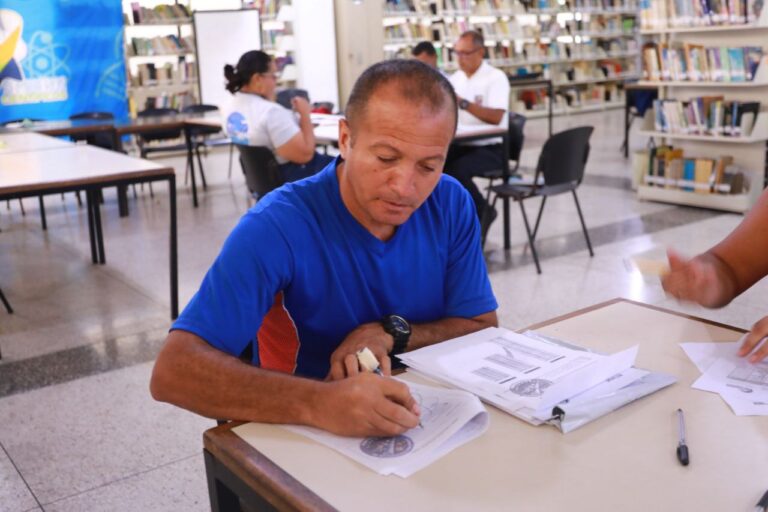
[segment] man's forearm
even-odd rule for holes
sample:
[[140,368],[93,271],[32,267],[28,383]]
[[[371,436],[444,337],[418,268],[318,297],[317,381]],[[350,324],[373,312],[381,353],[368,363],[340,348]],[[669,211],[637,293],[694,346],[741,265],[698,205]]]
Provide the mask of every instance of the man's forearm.
[[505,110],[485,107],[477,103],[470,102],[467,111],[482,121],[487,123],[496,125],[500,123],[505,114]]
[[315,397],[322,383],[253,367],[210,346],[204,341],[192,334],[182,331],[173,331],[169,336],[165,346],[157,360],[151,382],[151,392],[155,399],[174,404],[204,416],[217,419],[243,420],[273,423],[312,424],[311,404],[315,403]]
[[455,317],[447,318],[434,322],[412,325],[412,333],[408,342],[407,351],[414,350],[436,343],[458,337],[490,327],[494,327],[498,326],[498,321],[495,310],[494,311],[472,318],[463,318]]

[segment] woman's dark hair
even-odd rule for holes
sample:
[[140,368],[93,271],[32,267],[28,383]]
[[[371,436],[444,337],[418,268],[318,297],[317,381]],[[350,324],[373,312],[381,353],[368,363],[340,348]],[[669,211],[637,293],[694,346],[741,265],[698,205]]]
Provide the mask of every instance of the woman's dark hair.
[[271,61],[271,57],[263,51],[257,50],[252,50],[243,54],[235,67],[228,64],[224,66],[224,75],[227,81],[226,88],[229,92],[233,94],[239,90],[250,81],[251,77],[255,74],[266,73],[269,71],[269,66]]

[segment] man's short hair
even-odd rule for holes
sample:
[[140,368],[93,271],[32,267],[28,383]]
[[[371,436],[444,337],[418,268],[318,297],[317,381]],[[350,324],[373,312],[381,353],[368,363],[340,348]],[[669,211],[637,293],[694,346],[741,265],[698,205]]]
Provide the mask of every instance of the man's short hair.
[[430,56],[436,56],[437,54],[436,50],[434,46],[431,42],[427,41],[422,41],[417,44],[412,50],[412,55],[417,56],[422,54],[426,54]]
[[386,85],[393,84],[398,88],[402,101],[420,105],[426,105],[434,112],[446,108],[451,110],[454,116],[454,132],[457,125],[458,115],[456,96],[453,88],[449,81],[439,72],[433,68],[417,60],[411,59],[392,59],[379,62],[366,69],[357,80],[352,89],[345,111],[346,118],[353,132],[358,124],[365,114],[366,107],[373,97],[377,90]]
[[484,47],[484,39],[481,33],[477,31],[473,30],[469,30],[464,32],[460,35],[459,39],[467,38],[471,38],[474,46],[477,47]]

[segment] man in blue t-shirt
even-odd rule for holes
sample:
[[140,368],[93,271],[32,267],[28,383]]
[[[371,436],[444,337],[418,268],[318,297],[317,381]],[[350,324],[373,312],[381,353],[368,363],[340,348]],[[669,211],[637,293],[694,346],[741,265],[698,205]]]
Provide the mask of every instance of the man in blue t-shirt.
[[[346,120],[340,123],[339,142],[341,157],[315,176],[284,186],[266,196],[239,221],[197,292],[173,326],[152,373],[152,396],[209,417],[310,425],[343,435],[396,435],[418,424],[419,408],[402,382],[360,371],[355,353],[366,346],[377,358],[385,375],[390,375],[390,356],[496,325],[496,302],[489,283],[479,241],[479,227],[472,200],[457,181],[441,173],[457,121],[455,93],[447,80],[434,70],[416,61],[392,60],[373,65],[356,82],[347,105]],[[250,352],[252,365],[244,364],[239,358]]]

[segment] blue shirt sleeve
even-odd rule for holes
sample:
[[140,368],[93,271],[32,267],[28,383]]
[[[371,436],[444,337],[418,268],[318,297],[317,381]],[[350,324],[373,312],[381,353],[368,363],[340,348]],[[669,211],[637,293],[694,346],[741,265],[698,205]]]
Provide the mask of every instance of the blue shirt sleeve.
[[234,356],[239,356],[251,341],[255,340],[263,319],[273,303],[276,294],[289,284],[293,266],[293,256],[283,235],[274,219],[258,207],[244,216],[226,240],[221,252],[207,273],[199,289],[172,327],[172,330],[185,330],[198,335],[211,345]]
[[445,292],[446,316],[470,318],[485,313],[496,310],[498,305],[491,287],[480,241],[480,228],[475,208],[469,195],[458,182],[454,182],[451,191],[449,207],[444,209],[449,218],[450,229]]

